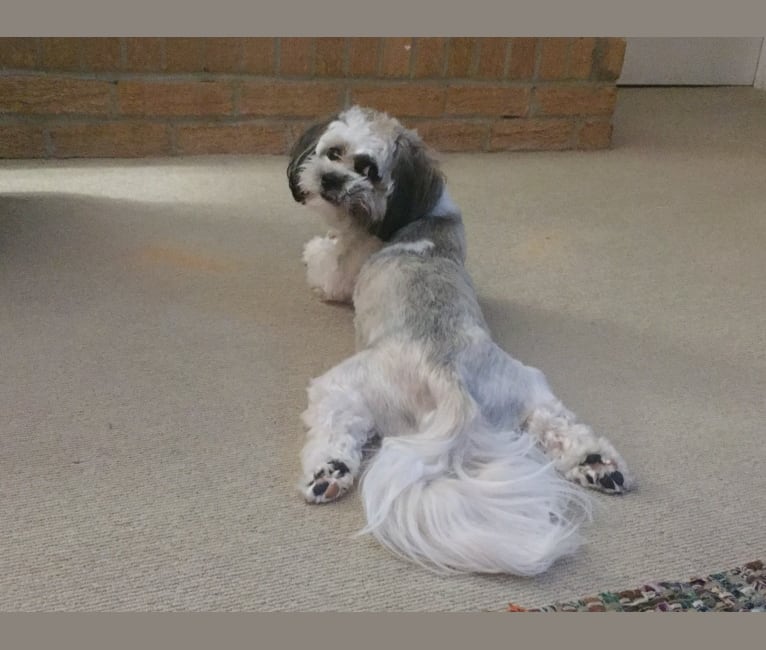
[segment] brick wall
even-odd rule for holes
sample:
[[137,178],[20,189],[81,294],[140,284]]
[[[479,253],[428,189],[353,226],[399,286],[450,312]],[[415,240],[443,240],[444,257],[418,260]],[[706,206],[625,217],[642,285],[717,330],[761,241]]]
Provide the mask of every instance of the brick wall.
[[312,121],[356,102],[389,111],[442,151],[478,151],[606,148],[611,143],[611,119],[616,97],[615,79],[620,75],[625,40],[616,38],[0,38],[0,158],[128,157],[230,153],[285,153],[302,129]]

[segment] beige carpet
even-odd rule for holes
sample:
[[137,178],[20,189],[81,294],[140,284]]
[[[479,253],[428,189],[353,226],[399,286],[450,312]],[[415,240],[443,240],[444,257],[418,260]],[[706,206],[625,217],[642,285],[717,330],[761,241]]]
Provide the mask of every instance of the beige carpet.
[[509,600],[530,607],[659,579],[682,579],[761,558],[766,550],[764,419],[766,368],[766,94],[747,89],[621,90],[614,151],[445,156],[453,196],[464,208],[469,238],[469,264],[498,340],[525,362],[540,366],[565,402],[616,442],[640,481],[640,490],[623,498],[596,497],[600,506],[585,552],[536,579],[505,577],[437,577],[391,557],[370,539],[350,537],[363,523],[356,495],[326,508],[306,506],[295,493],[306,382],[353,351],[351,312],[319,303],[304,286],[300,247],[321,225],[290,200],[282,158],[258,157],[144,161],[0,162],[0,610],[503,610]]

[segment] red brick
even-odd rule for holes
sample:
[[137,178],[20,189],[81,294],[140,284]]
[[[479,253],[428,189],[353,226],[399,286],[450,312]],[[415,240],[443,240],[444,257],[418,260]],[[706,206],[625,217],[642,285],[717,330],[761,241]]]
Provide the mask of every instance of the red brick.
[[540,115],[611,115],[616,101],[616,87],[592,87],[588,86],[562,87],[551,86],[553,87],[536,88],[535,97]]
[[409,76],[410,65],[412,46],[412,38],[385,38],[383,41],[383,47],[381,63],[381,75],[384,77],[405,77]]
[[305,132],[309,128],[316,122],[314,121],[291,121],[285,123],[286,148],[284,152],[289,152],[298,140]]
[[607,120],[587,120],[581,126],[578,132],[577,144],[580,149],[603,149],[610,148],[613,128],[611,122]]
[[497,79],[503,79],[505,75],[505,69],[508,50],[509,40],[505,38],[482,38],[479,42],[479,58],[476,76],[480,78]]
[[384,85],[374,85],[370,84],[352,88],[352,103],[359,104],[387,112],[395,117],[420,116],[425,117],[440,116],[443,112],[445,89],[441,87],[410,84]]
[[309,76],[313,74],[313,70],[314,48],[315,44],[313,38],[303,37],[297,38],[280,38],[280,65],[279,74],[285,76]]
[[0,158],[39,158],[45,156],[44,140],[42,128],[20,124],[11,124],[7,125],[0,125]]
[[572,38],[543,38],[541,41],[541,52],[540,65],[538,73],[538,78],[542,80],[559,80],[566,79],[568,75],[569,51]]
[[54,156],[59,158],[78,157],[135,157],[168,155],[170,151],[170,139],[167,126],[163,124],[122,122],[63,124],[51,128],[51,137],[54,149]]
[[244,71],[254,74],[261,75],[273,75],[275,72],[275,49],[276,39],[265,37],[253,37],[243,39],[243,67]]
[[158,116],[185,116],[224,115],[231,114],[233,107],[232,87],[227,83],[212,81],[186,82],[166,82],[120,81],[117,87],[119,108],[122,114],[129,115]]
[[451,120],[435,120],[412,123],[411,128],[416,128],[422,139],[431,147],[439,151],[448,152],[464,151],[469,152],[483,151],[489,129],[489,123],[484,121],[474,122]]
[[342,103],[341,88],[338,84],[307,82],[243,83],[240,101],[240,112],[244,115],[250,115],[266,117],[318,117],[338,111]]
[[338,77],[343,76],[344,70],[344,60],[346,44],[346,38],[336,38],[322,37],[316,39],[315,72],[316,76],[325,76]]
[[161,72],[163,68],[164,39],[160,38],[140,37],[125,38],[126,46],[126,62],[125,69],[129,71],[138,72]]
[[476,47],[476,38],[451,38],[448,47],[448,76],[453,77],[466,77],[470,76],[472,70],[474,54]]
[[535,68],[536,50],[539,39],[533,38],[512,38],[508,78],[516,80],[531,80],[534,75]]
[[584,80],[590,77],[594,62],[595,38],[575,38],[572,43],[570,52],[569,71],[569,78]]
[[561,119],[521,119],[517,120],[499,120],[493,126],[490,138],[489,150],[494,151],[527,150],[556,150],[569,148],[573,130],[573,120]]
[[37,54],[38,48],[38,43],[36,38],[0,38],[0,69],[28,69],[37,67],[38,58]]
[[81,39],[77,38],[41,38],[42,54],[42,68],[50,70],[65,70],[69,71],[81,69],[80,51]]
[[599,80],[613,81],[617,79],[621,73],[623,65],[626,45],[625,39],[619,38],[601,38],[597,46],[599,53],[597,57],[597,75]]
[[205,38],[203,42],[204,48],[204,71],[209,72],[233,73],[240,71],[242,62],[243,54],[242,39],[238,38]]
[[81,114],[106,115],[110,113],[111,84],[103,81],[31,76],[0,77],[0,112],[28,114]]
[[81,38],[81,44],[83,69],[87,71],[115,71],[121,69],[121,47],[119,38]]
[[360,38],[351,38],[349,44],[349,75],[355,77],[376,76],[378,69],[380,39],[376,38],[362,37]]
[[165,69],[169,72],[199,72],[203,70],[204,64],[204,58],[203,43],[204,39],[195,37],[196,38],[169,38],[165,39]]
[[447,99],[445,113],[451,115],[515,116],[522,116],[527,113],[530,94],[529,89],[521,87],[485,85],[475,86],[450,86],[447,93]]
[[416,53],[413,68],[413,77],[420,78],[444,77],[446,54],[445,50],[447,41],[447,38],[418,38],[416,41]]
[[177,130],[177,141],[178,153],[184,155],[211,154],[284,154],[288,150],[286,145],[288,126],[284,123],[259,124],[255,123],[244,123],[242,124],[206,124],[178,125]]

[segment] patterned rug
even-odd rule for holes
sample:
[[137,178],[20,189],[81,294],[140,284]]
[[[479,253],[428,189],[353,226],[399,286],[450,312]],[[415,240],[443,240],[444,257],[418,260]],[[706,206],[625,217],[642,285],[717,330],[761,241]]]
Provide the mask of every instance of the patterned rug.
[[509,604],[508,611],[513,612],[706,612],[713,611],[766,612],[766,574],[763,561],[754,561],[738,568],[701,578],[694,578],[687,582],[658,582],[646,584],[640,588],[618,592],[608,592],[574,601],[557,603],[539,608],[525,608],[513,603]]

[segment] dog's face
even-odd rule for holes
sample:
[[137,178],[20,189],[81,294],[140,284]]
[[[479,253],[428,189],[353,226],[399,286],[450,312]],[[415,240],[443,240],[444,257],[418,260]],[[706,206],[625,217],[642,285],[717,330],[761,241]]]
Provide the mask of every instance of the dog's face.
[[328,121],[313,126],[304,133],[293,149],[287,172],[290,188],[295,199],[319,211],[333,226],[356,225],[385,239],[396,230],[416,218],[438,199],[444,180],[416,133],[407,130],[396,120],[382,113],[355,106]]

